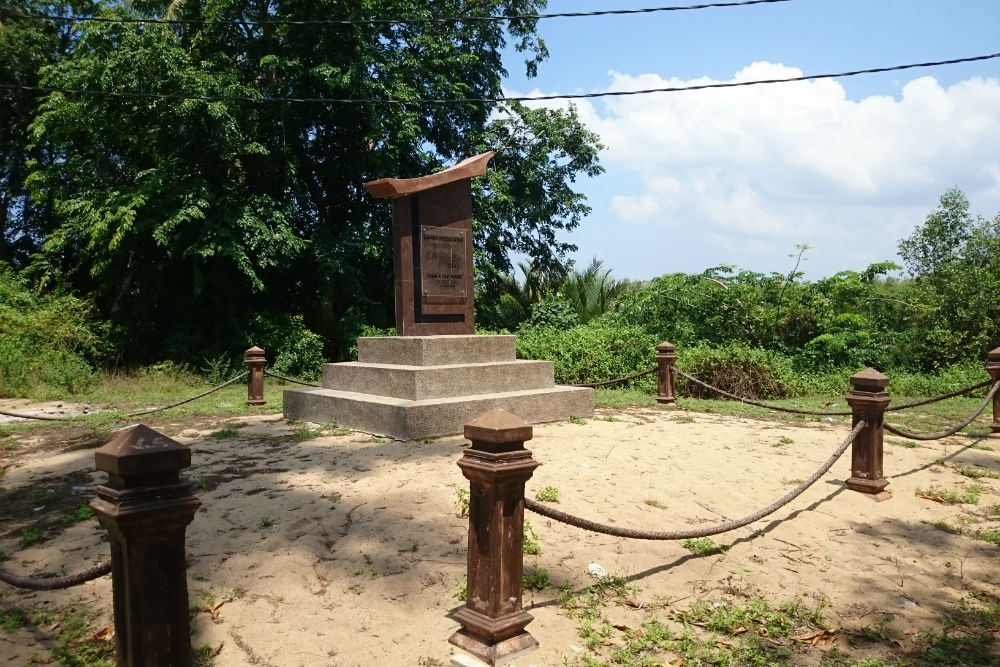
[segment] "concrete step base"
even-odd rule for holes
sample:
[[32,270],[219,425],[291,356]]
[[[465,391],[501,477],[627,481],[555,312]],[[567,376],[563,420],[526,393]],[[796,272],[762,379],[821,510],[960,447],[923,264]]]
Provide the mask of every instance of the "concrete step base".
[[283,393],[284,418],[319,423],[336,421],[339,425],[361,431],[406,440],[461,434],[466,423],[495,408],[502,408],[531,424],[567,420],[572,416],[589,417],[593,414],[594,401],[592,389],[556,385],[550,388],[471,395],[467,396],[413,400],[323,388],[286,389]]
[[510,360],[496,362],[425,366],[355,362],[325,364],[323,368],[323,388],[413,400],[468,396],[476,394],[501,393],[555,387],[553,361]]

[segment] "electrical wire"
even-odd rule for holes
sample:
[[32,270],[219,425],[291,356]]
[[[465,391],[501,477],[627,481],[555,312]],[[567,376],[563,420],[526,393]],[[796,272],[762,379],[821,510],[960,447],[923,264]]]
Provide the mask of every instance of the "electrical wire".
[[739,0],[733,1],[659,7],[533,14],[525,14],[472,16],[350,19],[288,20],[235,20],[229,21],[205,20],[66,16],[46,14],[6,14],[6,17],[27,20],[46,20],[54,22],[77,23],[93,22],[104,23],[120,23],[204,25],[382,25],[493,22],[517,20],[529,20],[610,16],[643,14],[749,6],[790,2],[795,0]]
[[785,78],[713,83],[632,90],[571,94],[559,94],[531,96],[450,98],[415,98],[409,99],[369,98],[281,97],[220,96],[146,92],[138,91],[111,91],[43,86],[32,86],[0,83],[0,89],[128,98],[168,99],[216,102],[220,101],[247,102],[345,104],[442,105],[451,104],[501,104],[509,102],[529,102],[602,98],[742,87],[807,81],[812,80],[837,78],[982,61],[1000,58],[1000,52],[986,55],[832,73],[816,74]]

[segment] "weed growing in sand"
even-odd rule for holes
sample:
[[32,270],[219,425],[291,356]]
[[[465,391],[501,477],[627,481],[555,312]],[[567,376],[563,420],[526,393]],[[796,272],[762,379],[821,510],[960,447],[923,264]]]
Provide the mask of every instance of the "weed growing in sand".
[[962,530],[949,524],[943,520],[938,520],[931,523],[930,525],[940,531],[951,534],[961,534]]
[[559,502],[558,495],[558,491],[557,487],[547,486],[536,492],[535,496],[536,500],[544,502]]
[[52,653],[57,663],[73,667],[115,667],[115,642],[110,640],[111,634],[94,633],[90,626],[90,615],[87,608],[80,606],[70,610],[58,619],[61,630],[57,646]]
[[455,503],[457,514],[460,518],[467,518],[469,515],[470,491],[469,489],[455,486],[455,494],[456,496]]
[[986,530],[978,529],[967,534],[975,539],[991,543],[997,546],[1000,546],[1000,530]]
[[523,553],[526,555],[537,555],[541,553],[541,546],[537,535],[528,521],[524,521],[523,534]]
[[537,590],[539,591],[547,589],[550,585],[550,580],[548,571],[542,567],[532,566],[524,569],[522,577],[522,585],[525,590]]
[[333,420],[321,426],[320,429],[330,435],[337,436],[349,435],[351,432],[350,428],[341,427],[336,420]]
[[203,643],[192,650],[192,663],[193,667],[212,667],[215,658],[222,649],[222,644],[213,649],[208,643]]
[[259,520],[258,527],[263,528],[268,528],[274,525],[274,520],[268,516],[262,516]]
[[239,433],[238,429],[230,427],[227,427],[211,433],[210,433],[208,437],[218,439],[224,439],[236,437]]
[[621,420],[617,417],[613,415],[609,415],[605,416],[594,416],[593,420],[608,422],[620,422]]
[[6,633],[10,634],[16,631],[24,625],[25,621],[25,614],[19,609],[13,608],[11,609],[4,609],[0,610],[0,625]]
[[702,538],[700,539],[687,539],[682,542],[682,547],[690,551],[697,556],[701,557],[724,553],[729,547],[715,544],[710,538]]
[[905,440],[887,440],[886,442],[891,445],[910,449],[923,447],[918,443],[913,441]]
[[456,583],[456,588],[455,597],[459,600],[463,602],[467,600],[467,581],[468,580],[464,579]]
[[577,415],[570,415],[569,422],[578,425],[584,425],[588,422],[585,419]]
[[65,514],[63,517],[63,523],[69,525],[89,519],[94,516],[95,512],[89,505],[84,504],[77,507],[73,512]]
[[42,539],[42,534],[40,530],[32,527],[33,528],[22,528],[20,535],[20,545],[25,548],[34,544]]
[[991,478],[1000,478],[1000,473],[981,467],[975,467],[964,465],[959,465],[954,469],[961,475],[972,479]]
[[961,488],[956,491],[945,489],[937,485],[932,485],[929,489],[925,490],[918,487],[915,492],[916,496],[942,503],[949,504],[970,504],[974,505],[978,504],[980,495],[985,489],[985,487],[977,484],[970,484]]
[[660,509],[667,509],[667,506],[661,502],[655,499],[647,499],[643,501],[646,505]]
[[681,423],[692,423],[696,420],[693,416],[685,414],[678,414],[670,416],[670,421]]
[[781,447],[786,445],[793,444],[794,440],[785,436],[781,436],[777,442],[772,444],[772,447]]
[[313,439],[322,435],[322,430],[314,428],[310,426],[300,426],[293,431],[291,435],[291,439],[296,442],[300,442]]

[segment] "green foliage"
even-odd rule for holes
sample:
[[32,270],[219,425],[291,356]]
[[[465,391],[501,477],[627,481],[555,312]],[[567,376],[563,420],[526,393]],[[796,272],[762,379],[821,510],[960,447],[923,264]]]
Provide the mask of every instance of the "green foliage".
[[[779,353],[756,348],[750,348],[740,344],[732,344],[722,348],[698,347],[684,350],[678,361],[679,368],[707,383],[738,396],[753,398],[783,398],[794,395],[802,390],[802,383],[798,378],[789,359]],[[713,397],[717,395],[678,376],[676,388],[683,395],[698,397]]]
[[0,261],[0,396],[31,395],[41,397],[54,396],[59,397],[85,389],[93,379],[91,362],[101,358],[104,348],[102,337],[106,329],[95,318],[89,303],[68,295],[40,293],[30,288],[26,279]]
[[[0,259],[35,257],[36,275],[92,297],[100,312],[117,325],[119,348],[128,364],[168,358],[197,364],[204,353],[228,350],[247,330],[257,312],[302,315],[304,328],[321,336],[328,356],[342,358],[363,321],[385,327],[393,316],[390,204],[371,197],[359,183],[385,176],[418,177],[485,150],[498,150],[487,175],[475,184],[476,262],[482,287],[511,270],[511,252],[548,267],[562,268],[574,247],[559,237],[577,226],[588,210],[573,180],[600,173],[598,138],[583,125],[574,109],[531,109],[522,105],[312,104],[249,104],[236,98],[304,97],[396,100],[501,97],[506,55],[522,51],[529,75],[548,54],[531,17],[502,23],[476,21],[305,27],[288,30],[224,30],[203,19],[239,26],[256,20],[285,21],[396,16],[533,15],[546,6],[544,0],[443,0],[433,3],[370,0],[360,3],[277,3],[267,6],[210,0],[198,3],[104,3],[66,13],[96,12],[108,18],[172,17],[181,24],[95,22],[46,28],[43,22],[11,22],[0,45],[0,77],[7,82],[98,91],[150,93],[149,97],[0,91],[0,105],[17,119],[1,128],[2,189],[15,197],[2,199]],[[61,4],[15,0],[16,11],[63,12]],[[312,342],[283,368],[308,367]]]
[[551,486],[547,486],[536,492],[535,497],[536,500],[544,502],[559,502],[558,497],[559,493],[557,488]]
[[564,296],[556,294],[544,297],[532,306],[529,317],[525,326],[531,328],[543,328],[568,329],[581,324],[579,315],[572,305]]
[[548,571],[542,567],[534,566],[525,567],[522,577],[522,585],[525,590],[537,590],[539,591],[547,589],[550,585],[550,580]]
[[682,547],[693,553],[694,555],[702,557],[724,553],[729,547],[715,544],[710,538],[701,538],[699,539],[687,539],[682,542]]
[[539,555],[541,552],[541,545],[537,534],[533,529],[532,525],[528,521],[524,521],[523,528],[523,553],[526,555]]
[[6,633],[10,634],[15,632],[23,626],[25,622],[25,617],[24,612],[19,609],[12,608],[10,609],[0,609],[0,625]]
[[303,318],[298,315],[276,314],[270,316],[258,315],[251,319],[248,337],[252,342],[265,350],[268,360],[268,367],[277,374],[290,375],[307,379],[315,379],[319,377],[322,365],[325,361],[322,338],[306,328]]
[[[517,353],[519,358],[549,360],[554,362],[556,382],[564,384],[589,383],[618,378],[649,369],[652,365],[652,356],[656,341],[640,329],[610,324],[598,319],[587,324],[565,329],[550,327],[520,329],[517,338]],[[623,386],[645,386],[651,388],[655,385],[655,378],[649,376],[623,384]]]

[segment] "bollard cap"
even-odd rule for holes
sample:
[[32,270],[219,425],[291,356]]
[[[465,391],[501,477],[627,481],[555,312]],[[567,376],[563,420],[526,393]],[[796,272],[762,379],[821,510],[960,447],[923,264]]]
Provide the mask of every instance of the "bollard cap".
[[496,408],[465,424],[464,429],[464,436],[472,441],[496,445],[513,443],[520,444],[533,438],[533,428],[517,416],[500,408]]
[[890,379],[885,375],[873,368],[868,367],[850,377],[850,381],[855,391],[882,391],[889,384]]
[[987,354],[987,358],[990,363],[1000,363],[1000,347],[999,347],[992,350]]
[[263,359],[265,356],[265,350],[257,346],[253,346],[245,351],[245,356],[247,360],[259,358]]
[[122,432],[108,443],[95,451],[95,462],[97,469],[116,477],[126,478],[132,476],[145,478],[156,477],[176,477],[178,472],[183,468],[189,467],[191,462],[191,450],[168,437],[144,425],[140,424]]
[[668,341],[665,341],[656,346],[656,351],[660,353],[668,353],[676,351],[676,346]]

